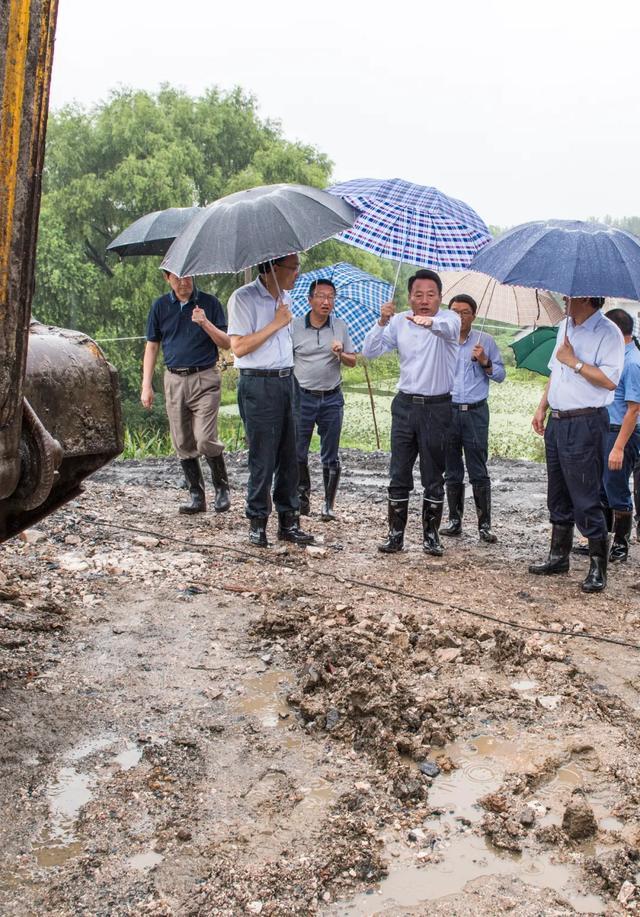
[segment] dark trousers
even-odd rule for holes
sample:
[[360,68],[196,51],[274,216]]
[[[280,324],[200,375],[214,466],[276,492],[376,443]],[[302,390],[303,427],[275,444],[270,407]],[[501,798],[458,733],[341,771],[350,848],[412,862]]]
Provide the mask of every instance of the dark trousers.
[[278,512],[299,512],[299,499],[297,493],[298,478],[294,413],[294,398],[293,375],[286,377],[271,377],[249,376],[240,374],[238,388],[238,402],[240,414],[244,424],[249,451],[249,476],[246,506],[246,515],[250,518],[267,518],[271,511],[271,488],[273,482],[273,501]]
[[640,434],[636,432],[632,434],[625,446],[622,470],[611,471],[608,467],[608,456],[618,435],[618,431],[609,431],[605,443],[605,450],[603,458],[604,469],[603,476],[603,503],[614,511],[629,512],[633,510],[630,486],[629,482],[640,453]]
[[322,464],[334,467],[339,464],[339,445],[344,413],[344,399],[341,388],[329,394],[313,395],[301,390],[298,385],[296,418],[297,426],[297,454],[298,462],[307,463],[310,441],[316,425],[320,438],[320,455]]
[[392,401],[391,450],[389,498],[393,500],[407,500],[413,488],[413,468],[418,455],[420,460],[420,473],[425,499],[442,503],[444,496],[444,476],[447,440],[450,427],[452,410],[450,401],[422,403],[412,396],[399,392]]
[[487,469],[489,420],[489,405],[485,403],[478,407],[463,411],[453,405],[451,426],[449,439],[447,444],[445,482],[452,484],[462,484],[464,480],[465,464],[471,485],[490,485],[490,480]]
[[562,419],[549,418],[545,432],[545,442],[548,483],[548,507],[552,524],[569,525],[575,523],[583,536],[590,538],[603,538],[607,536],[607,527],[600,497],[603,468],[604,447],[609,428],[608,411],[602,407],[597,413]]

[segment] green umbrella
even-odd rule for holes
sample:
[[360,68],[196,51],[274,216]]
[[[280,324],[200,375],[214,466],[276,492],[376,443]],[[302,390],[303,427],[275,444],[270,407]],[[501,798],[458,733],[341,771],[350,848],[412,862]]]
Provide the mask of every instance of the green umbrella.
[[557,327],[539,326],[532,331],[527,329],[519,334],[510,345],[514,353],[517,368],[524,368],[548,377],[550,373],[548,365],[557,340]]

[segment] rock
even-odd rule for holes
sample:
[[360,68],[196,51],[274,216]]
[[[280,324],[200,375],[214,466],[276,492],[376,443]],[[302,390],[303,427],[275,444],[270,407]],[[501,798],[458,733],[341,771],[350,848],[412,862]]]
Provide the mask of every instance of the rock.
[[541,695],[536,698],[536,704],[544,709],[552,711],[556,709],[561,703],[562,699],[561,695]]
[[625,880],[621,887],[617,897],[618,902],[624,905],[628,903],[635,895],[636,889],[635,885],[628,880]]
[[326,557],[328,553],[327,549],[323,547],[315,545],[307,545],[306,549],[305,549],[308,554],[313,557],[320,557],[318,558]]
[[435,654],[435,658],[438,663],[445,664],[454,662],[459,657],[461,652],[460,648],[454,647],[443,647],[436,650]]
[[340,719],[340,713],[336,708],[332,707],[327,710],[325,718],[325,724],[327,731],[332,731],[338,723]]
[[64,541],[65,544],[77,546],[77,545],[81,544],[81,538],[77,535],[70,534],[65,536]]
[[433,778],[438,776],[441,771],[439,766],[435,762],[426,760],[420,763],[419,768],[420,772],[425,776]]
[[187,828],[183,827],[177,830],[176,836],[179,840],[184,842],[192,839],[192,832]]
[[574,840],[580,840],[593,836],[597,831],[597,823],[593,811],[586,800],[581,791],[574,791],[570,801],[565,810],[562,821],[562,828],[569,837]]
[[254,914],[260,914],[263,909],[263,901],[257,900],[248,903],[246,907],[247,912]]
[[46,534],[37,529],[27,529],[19,533],[19,539],[23,542],[30,545],[40,543],[46,539]]
[[507,812],[509,805],[509,801],[505,795],[498,793],[491,793],[493,794],[488,794],[478,800],[478,802],[482,807],[488,811],[498,814]]
[[535,822],[535,812],[532,807],[526,805],[522,810],[519,816],[519,823],[525,827],[532,827]]
[[545,643],[540,648],[540,654],[545,661],[556,661],[561,662],[565,660],[566,656],[566,652],[564,648],[558,645],[550,643]]
[[133,540],[135,544],[147,548],[151,548],[159,546],[160,541],[157,537],[145,535],[139,535],[135,536]]
[[423,841],[425,837],[425,832],[420,828],[413,828],[408,831],[408,839],[413,842],[417,842],[419,843]]

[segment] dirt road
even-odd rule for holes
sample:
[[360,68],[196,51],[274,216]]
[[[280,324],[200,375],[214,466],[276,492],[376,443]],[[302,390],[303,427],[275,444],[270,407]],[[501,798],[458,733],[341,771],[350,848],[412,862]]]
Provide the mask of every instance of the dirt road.
[[[447,541],[444,559],[426,558],[421,549],[418,497],[412,505],[405,553],[386,559],[374,550],[384,530],[386,458],[347,452],[337,523],[320,522],[318,490],[309,526],[323,541],[310,551],[274,544],[263,553],[248,546],[241,496],[247,468],[244,454],[230,458],[235,505],[227,516],[178,517],[179,477],[174,461],[115,464],[91,481],[82,497],[20,540],[0,546],[0,797],[1,808],[0,911],[3,915],[215,915],[518,914],[622,913],[636,909],[640,846],[640,780],[638,768],[640,669],[639,598],[628,586],[640,577],[637,546],[604,595],[586,597],[578,589],[587,561],[576,556],[570,575],[541,581],[526,574],[526,564],[547,551],[544,468],[531,463],[493,462],[495,528],[499,545],[478,543],[469,500],[463,537]],[[586,639],[591,633],[636,644],[639,648]]]

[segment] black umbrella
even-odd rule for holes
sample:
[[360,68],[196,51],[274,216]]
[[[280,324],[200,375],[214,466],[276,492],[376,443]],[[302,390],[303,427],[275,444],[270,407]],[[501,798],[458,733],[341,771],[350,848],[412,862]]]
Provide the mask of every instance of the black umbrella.
[[355,222],[357,211],[341,198],[314,187],[292,184],[278,184],[258,187],[224,197],[210,205],[195,216],[175,240],[161,266],[179,277],[216,273],[234,273],[263,262],[306,250],[348,228]]
[[173,241],[195,215],[201,212],[203,208],[195,206],[186,208],[170,208],[146,214],[131,224],[112,241],[107,247],[107,251],[115,252],[122,257],[144,255],[165,255]]

